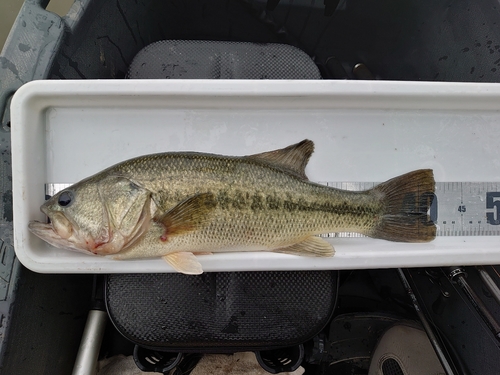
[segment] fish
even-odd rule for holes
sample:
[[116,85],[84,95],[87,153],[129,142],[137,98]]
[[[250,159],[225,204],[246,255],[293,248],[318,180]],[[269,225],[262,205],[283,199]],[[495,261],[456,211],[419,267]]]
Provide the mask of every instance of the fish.
[[40,209],[49,218],[48,223],[30,221],[29,228],[32,233],[55,247],[104,256],[119,260],[142,258],[161,257],[177,271],[187,274],[201,274],[203,269],[196,255],[219,252],[250,251],[267,251],[305,256],[332,257],[335,252],[333,245],[318,235],[336,232],[356,232],[373,238],[403,242],[427,242],[435,239],[436,227],[428,213],[434,194],[435,183],[432,169],[421,169],[398,176],[365,191],[350,191],[338,189],[309,181],[304,171],[314,150],[314,142],[306,139],[298,143],[281,149],[245,156],[230,156],[193,152],[168,152],[142,156],[121,162],[60,191],[45,202]]

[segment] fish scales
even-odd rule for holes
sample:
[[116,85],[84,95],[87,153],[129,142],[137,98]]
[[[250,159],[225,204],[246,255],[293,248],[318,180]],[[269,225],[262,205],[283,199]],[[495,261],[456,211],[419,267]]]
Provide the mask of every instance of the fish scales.
[[[166,154],[131,161],[118,168],[120,174],[133,176],[153,193],[153,200],[158,203],[162,210],[168,210],[180,201],[201,192],[213,193],[217,205],[207,225],[182,237],[175,237],[162,243],[157,240],[163,229],[159,225],[139,244],[119,254],[118,258],[134,257],[138,248],[143,256],[152,256],[164,254],[166,249],[178,250],[212,251],[216,249],[233,250],[235,246],[240,250],[270,249],[287,246],[315,234],[336,231],[369,230],[376,224],[374,220],[375,214],[380,211],[380,200],[371,193],[349,192],[311,183],[274,166],[246,158],[216,156],[204,154]],[[160,170],[160,177],[149,180],[148,170]],[[245,246],[239,245],[243,238]]]
[[359,192],[341,190],[310,182],[303,172],[313,150],[313,143],[307,140],[283,149],[244,157],[225,156],[190,152],[148,155],[119,163],[60,192],[42,206],[42,210],[50,217],[52,224],[30,223],[31,231],[55,246],[82,250],[119,259],[161,256],[177,270],[187,273],[201,273],[201,267],[192,253],[263,250],[313,256],[332,256],[334,251],[331,245],[315,235],[331,232],[358,232],[369,236],[396,241],[419,242],[431,240],[435,234],[435,227],[428,217],[427,211],[431,202],[423,197],[435,188],[431,170],[415,171],[388,181],[370,190]]

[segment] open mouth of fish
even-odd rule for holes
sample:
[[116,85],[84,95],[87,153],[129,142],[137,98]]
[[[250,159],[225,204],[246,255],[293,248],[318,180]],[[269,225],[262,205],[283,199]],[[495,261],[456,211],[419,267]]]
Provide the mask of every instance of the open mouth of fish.
[[65,249],[81,253],[89,254],[94,255],[92,252],[76,247],[74,243],[71,240],[71,236],[64,238],[54,229],[52,219],[50,223],[44,223],[37,221],[30,221],[28,225],[29,230],[38,237],[53,246],[57,248]]

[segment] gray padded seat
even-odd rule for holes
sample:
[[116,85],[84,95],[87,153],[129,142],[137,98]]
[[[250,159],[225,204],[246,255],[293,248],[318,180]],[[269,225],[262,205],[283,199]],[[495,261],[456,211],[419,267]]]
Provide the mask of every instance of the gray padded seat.
[[127,78],[134,79],[296,79],[321,79],[320,73],[316,65],[306,53],[292,46],[280,44],[263,44],[236,42],[198,41],[168,40],[156,42],[143,48],[134,58],[129,68]]

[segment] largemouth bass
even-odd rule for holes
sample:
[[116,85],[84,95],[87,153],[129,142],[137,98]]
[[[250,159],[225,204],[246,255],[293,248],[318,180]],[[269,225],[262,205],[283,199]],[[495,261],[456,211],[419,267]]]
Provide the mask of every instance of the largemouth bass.
[[283,149],[248,156],[236,157],[190,152],[177,152],[156,154],[135,158],[110,167],[59,192],[40,207],[50,220],[49,224],[33,221],[29,225],[30,231],[53,246],[121,259],[152,257],[163,257],[175,270],[188,274],[199,274],[203,272],[195,253],[237,251],[270,251],[299,255],[329,257],[334,255],[334,248],[317,234],[336,232],[357,232],[368,236],[392,241],[423,242],[434,240],[436,229],[427,213],[432,200],[435,185],[432,170],[417,170],[392,179],[369,190],[361,192],[345,191],[310,182],[306,177],[305,168],[314,149],[313,141],[306,140]]

